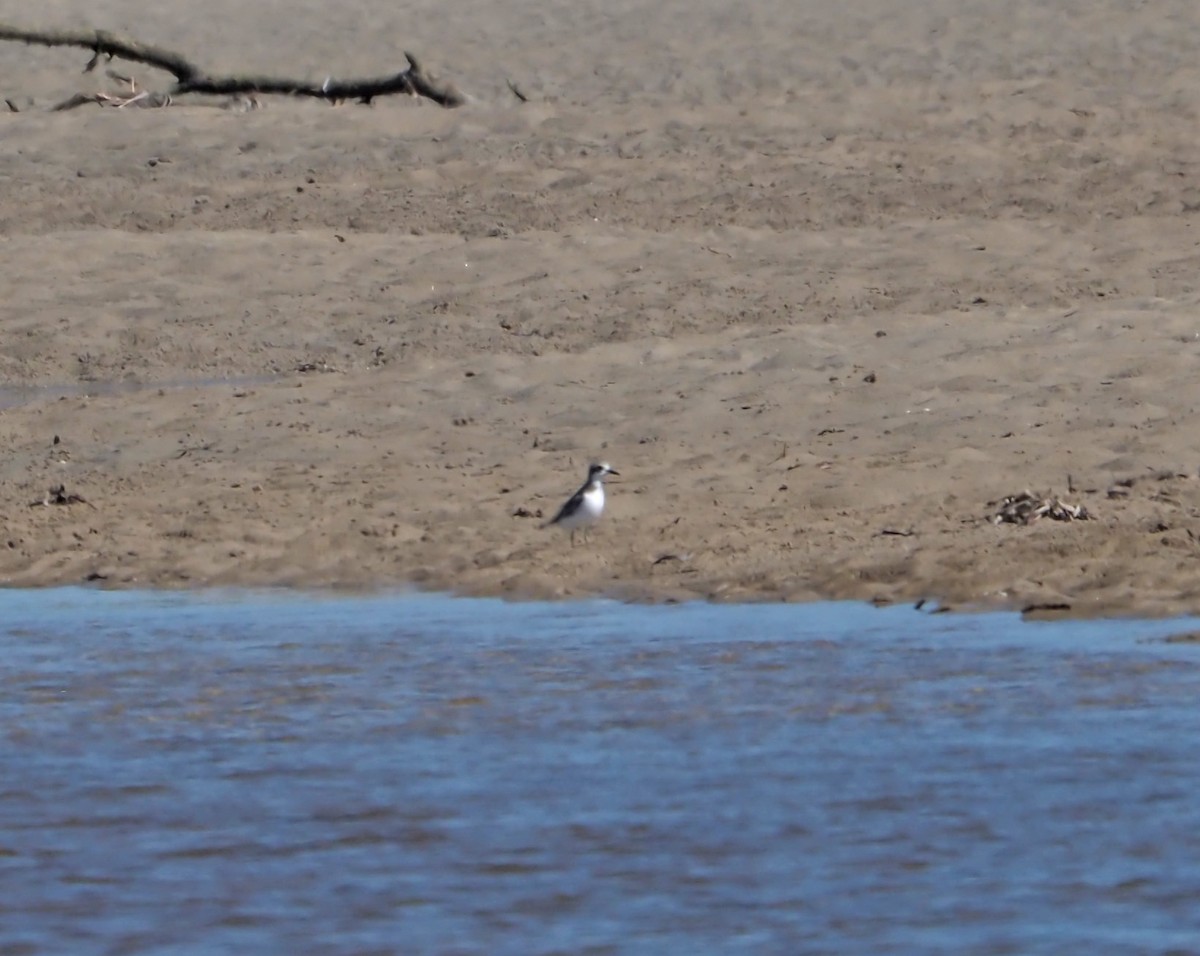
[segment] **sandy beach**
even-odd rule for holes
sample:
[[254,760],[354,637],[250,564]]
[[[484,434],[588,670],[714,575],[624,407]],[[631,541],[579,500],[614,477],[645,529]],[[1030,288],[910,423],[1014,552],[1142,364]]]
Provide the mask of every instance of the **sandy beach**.
[[[739,9],[709,0],[515,0],[432,3],[107,3],[105,15],[79,0],[50,0],[38,7],[0,1],[0,20],[32,27],[97,26],[180,51],[216,70],[336,78],[393,73],[408,49],[470,97],[454,111],[403,95],[359,107],[263,96],[257,110],[185,96],[166,109],[46,108],[76,92],[115,88],[116,80],[82,70],[87,53],[0,43],[0,92],[18,111],[0,114],[0,442],[0,583],[8,585],[408,587],[527,597],[607,595],[631,599],[938,601],[953,607],[1002,607],[1084,615],[1200,612],[1200,375],[1200,163],[1194,144],[1200,109],[1200,8],[1183,0],[932,0],[928,2],[752,0]],[[585,547],[542,525],[598,458],[614,464],[607,511]],[[1026,490],[1086,509],[1088,520],[994,523],[999,501]],[[114,62],[148,89],[170,86],[161,72]]]

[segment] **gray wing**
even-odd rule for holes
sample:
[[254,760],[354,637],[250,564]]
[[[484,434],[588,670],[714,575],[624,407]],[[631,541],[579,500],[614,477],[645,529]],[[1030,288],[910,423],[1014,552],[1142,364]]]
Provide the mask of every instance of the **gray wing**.
[[555,524],[575,513],[583,505],[584,495],[587,485],[581,488],[569,499],[564,504],[550,521],[546,522],[546,526],[550,526]]

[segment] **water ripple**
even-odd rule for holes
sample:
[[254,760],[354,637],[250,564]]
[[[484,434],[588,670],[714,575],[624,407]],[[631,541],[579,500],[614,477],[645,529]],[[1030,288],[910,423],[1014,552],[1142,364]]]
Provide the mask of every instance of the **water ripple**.
[[1189,951],[1200,839],[1200,768],[1194,758],[1200,646],[1163,641],[1195,622],[1022,623],[1008,616],[958,617],[845,606],[644,608],[605,603],[542,607],[415,596],[339,599],[282,594],[151,595],[53,591],[0,593],[0,772],[0,952],[173,953],[228,951],[467,953],[887,952],[1018,953]]

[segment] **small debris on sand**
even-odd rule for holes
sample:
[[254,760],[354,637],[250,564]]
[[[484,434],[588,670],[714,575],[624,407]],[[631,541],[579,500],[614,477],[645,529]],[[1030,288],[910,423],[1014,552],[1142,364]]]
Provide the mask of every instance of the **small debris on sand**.
[[1054,496],[1035,494],[1027,489],[1018,494],[1008,496],[998,501],[989,502],[988,507],[992,509],[991,520],[994,524],[1010,523],[1028,525],[1043,517],[1061,521],[1088,520],[1092,517],[1084,506],[1069,504]]
[[80,495],[73,493],[66,493],[64,485],[60,484],[50,488],[43,498],[30,502],[30,507],[58,505],[62,506],[80,503],[89,503]]

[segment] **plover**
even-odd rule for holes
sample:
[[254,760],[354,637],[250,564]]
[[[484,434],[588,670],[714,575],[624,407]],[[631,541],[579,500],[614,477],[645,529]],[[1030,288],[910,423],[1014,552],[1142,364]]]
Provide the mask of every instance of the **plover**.
[[600,518],[605,507],[604,477],[608,475],[620,475],[607,462],[590,464],[586,482],[567,500],[554,517],[542,527],[557,526],[570,531],[572,547],[575,543],[575,531],[581,529],[585,530]]

